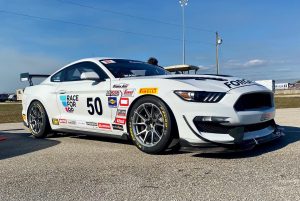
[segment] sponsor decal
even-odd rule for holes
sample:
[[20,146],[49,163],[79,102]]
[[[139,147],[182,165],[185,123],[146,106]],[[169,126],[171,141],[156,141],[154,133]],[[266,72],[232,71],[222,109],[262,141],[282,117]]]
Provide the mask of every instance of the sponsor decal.
[[109,90],[106,92],[106,96],[119,96],[120,92],[119,90]]
[[262,115],[260,120],[263,121],[264,121],[272,119],[273,115],[273,113],[266,113],[262,114]]
[[108,106],[112,108],[118,107],[117,106],[117,97],[108,97]]
[[87,127],[88,126],[97,127],[97,123],[95,122],[86,122]]
[[129,98],[126,98],[122,97],[121,99],[120,97],[119,105],[123,107],[129,106]]
[[132,97],[134,95],[135,89],[125,89],[123,93],[123,96],[126,97]]
[[84,121],[77,120],[76,123],[78,125],[82,126],[86,126],[86,122]]
[[126,110],[118,109],[117,112],[117,116],[126,116]]
[[127,88],[128,86],[129,85],[125,83],[121,83],[119,84],[115,84],[114,83],[113,88]]
[[55,118],[52,118],[52,124],[55,125],[59,125],[59,120]]
[[72,125],[76,125],[76,121],[72,120],[68,120],[67,123]]
[[140,88],[139,90],[139,94],[157,94],[158,92],[158,88]]
[[67,124],[67,120],[65,119],[59,119],[59,123],[62,124]]
[[245,86],[252,84],[253,84],[255,83],[249,80],[243,79],[241,80],[237,80],[225,82],[224,84],[230,89],[238,87]]
[[101,63],[106,64],[108,64],[117,63],[113,60],[102,60]]
[[114,124],[112,124],[113,129],[115,130],[119,130],[123,131],[124,129],[122,125]]
[[110,124],[106,123],[98,123],[98,128],[105,129],[111,129],[111,128]]
[[114,124],[115,123],[124,125],[125,123],[126,125],[126,118],[115,118]]
[[26,115],[24,114],[22,114],[22,117],[23,121],[26,121],[27,119]]
[[60,98],[60,100],[62,104],[65,108],[66,112],[72,113],[76,107],[76,105],[79,99],[79,95],[61,95]]

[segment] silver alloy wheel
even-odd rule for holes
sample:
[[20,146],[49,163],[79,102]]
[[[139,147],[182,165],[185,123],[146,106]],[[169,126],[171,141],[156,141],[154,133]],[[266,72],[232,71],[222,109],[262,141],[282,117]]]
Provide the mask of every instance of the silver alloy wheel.
[[132,117],[133,132],[138,142],[144,146],[149,147],[155,146],[162,138],[166,128],[164,123],[163,116],[161,111],[155,104],[151,103],[142,103],[134,112],[133,119]]
[[41,109],[39,106],[34,104],[30,109],[29,114],[29,115],[28,119],[30,128],[34,134],[38,134],[41,130],[41,128],[43,124],[44,121]]

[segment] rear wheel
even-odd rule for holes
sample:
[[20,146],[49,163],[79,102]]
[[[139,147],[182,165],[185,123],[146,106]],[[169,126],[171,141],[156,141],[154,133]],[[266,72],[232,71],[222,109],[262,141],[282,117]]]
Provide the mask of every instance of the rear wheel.
[[140,99],[134,104],[130,112],[129,116],[129,120],[128,124],[130,136],[136,146],[141,150],[146,153],[155,154],[160,153],[167,149],[169,145],[173,138],[172,133],[172,126],[175,126],[175,122],[172,122],[171,114],[166,105],[159,99],[155,97],[148,96]]
[[28,109],[28,122],[29,128],[33,136],[37,138],[43,138],[47,136],[51,130],[48,117],[45,109],[42,104],[38,101],[35,101],[31,103]]

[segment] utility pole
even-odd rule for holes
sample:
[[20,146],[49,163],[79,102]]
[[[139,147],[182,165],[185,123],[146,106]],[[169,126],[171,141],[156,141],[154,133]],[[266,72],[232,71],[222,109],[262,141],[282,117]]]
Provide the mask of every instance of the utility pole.
[[182,39],[183,43],[183,64],[185,64],[185,6],[187,6],[188,2],[188,0],[179,0],[179,2],[182,8],[182,29],[183,41]]
[[222,40],[219,36],[218,32],[216,32],[216,65],[217,75],[219,75],[219,47],[222,43]]

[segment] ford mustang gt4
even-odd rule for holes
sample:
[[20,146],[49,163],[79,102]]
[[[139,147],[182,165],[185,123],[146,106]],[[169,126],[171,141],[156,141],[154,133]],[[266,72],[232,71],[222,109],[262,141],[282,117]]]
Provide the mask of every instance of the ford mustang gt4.
[[[216,75],[207,75],[171,74],[162,67],[151,65],[144,62],[134,60],[107,58],[90,58],[77,61],[62,68],[46,78],[41,84],[27,87],[24,92],[22,104],[23,108],[22,113],[24,122],[29,128],[33,136],[37,138],[42,138],[53,132],[69,132],[77,134],[94,135],[131,139],[137,148],[147,153],[154,154],[176,147],[198,147],[212,145],[234,149],[243,149],[276,139],[283,134],[274,121],[275,111],[273,93],[266,88],[254,82],[236,77]],[[20,80],[28,80],[32,84],[31,78],[41,76],[23,73]]]

